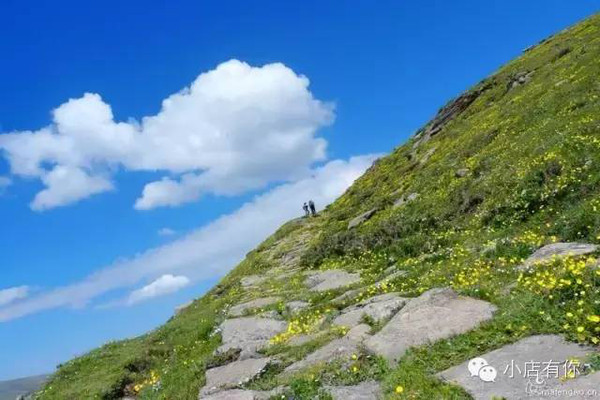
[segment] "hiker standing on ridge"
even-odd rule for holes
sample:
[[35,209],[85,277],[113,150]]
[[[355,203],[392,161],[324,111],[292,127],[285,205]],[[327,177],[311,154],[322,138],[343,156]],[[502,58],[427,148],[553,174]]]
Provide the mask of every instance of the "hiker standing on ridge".
[[305,202],[303,206],[303,209],[305,213],[305,215],[307,218],[310,214],[309,211],[309,207],[306,202]]
[[311,214],[314,216],[316,215],[316,208],[314,202],[311,200],[310,199],[308,204],[310,209]]

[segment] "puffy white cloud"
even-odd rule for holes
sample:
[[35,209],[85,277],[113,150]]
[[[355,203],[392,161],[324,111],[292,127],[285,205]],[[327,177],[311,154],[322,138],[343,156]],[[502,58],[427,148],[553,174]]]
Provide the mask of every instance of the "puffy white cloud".
[[[109,176],[118,168],[135,171],[163,171],[168,175],[156,182],[149,183],[136,203],[138,210],[167,205],[175,205],[194,200],[206,192],[229,195],[263,187],[270,182],[292,180],[307,172],[313,162],[325,160],[326,141],[316,136],[318,129],[334,120],[332,105],[316,100],[308,89],[309,80],[280,63],[254,67],[236,60],[230,60],[197,77],[191,85],[165,99],[158,114],[145,117],[139,121],[115,122],[111,107],[97,94],[87,93],[80,98],[69,100],[53,111],[52,125],[37,131],[16,132],[0,135],[0,149],[4,150],[13,174],[40,178],[47,187],[45,194],[32,202],[32,208],[40,210],[72,203],[91,195],[112,189]],[[57,176],[77,178],[75,188],[63,188],[69,180]]]
[[171,236],[177,233],[176,232],[176,231],[172,229],[167,227],[164,227],[158,230],[158,235],[161,236]]
[[113,189],[112,183],[108,180],[100,176],[90,176],[80,168],[58,165],[49,172],[42,175],[42,180],[47,188],[37,193],[30,206],[33,210],[40,211],[68,204],[83,198],[99,193]]
[[12,303],[20,299],[26,298],[29,293],[29,286],[19,286],[0,290],[0,306],[4,306]]
[[190,281],[186,276],[176,276],[169,274],[165,274],[160,277],[151,283],[139,289],[132,291],[128,299],[127,304],[132,305],[156,297],[170,294],[179,290],[188,285]]
[[282,223],[303,214],[301,207],[304,201],[312,198],[320,209],[342,194],[372,163],[376,156],[368,155],[345,160],[334,160],[316,169],[308,176],[293,183],[282,184],[255,198],[232,213],[224,216],[172,242],[145,252],[131,259],[117,262],[78,282],[46,292],[26,300],[0,309],[0,321],[5,321],[44,310],[61,307],[82,305],[100,295],[116,289],[130,287],[144,280],[152,280],[165,274],[184,275],[193,283],[221,276],[240,261],[245,254],[278,228]]

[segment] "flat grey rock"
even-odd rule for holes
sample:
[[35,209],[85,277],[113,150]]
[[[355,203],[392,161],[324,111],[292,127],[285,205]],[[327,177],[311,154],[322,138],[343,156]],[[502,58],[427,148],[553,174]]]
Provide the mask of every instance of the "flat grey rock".
[[357,354],[359,350],[357,342],[345,337],[332,341],[314,352],[308,355],[302,360],[296,362],[287,367],[284,371],[284,373],[293,373],[301,370],[307,367],[318,364],[325,363],[338,359],[349,358],[354,354]]
[[253,287],[257,285],[258,285],[266,280],[266,276],[254,275],[248,275],[250,276],[246,276],[241,279],[241,283],[242,287],[247,288]]
[[281,299],[278,297],[263,297],[265,298],[260,298],[240,304],[234,306],[230,308],[229,313],[232,316],[242,316],[248,310],[260,308],[276,303]]
[[[572,393],[585,395],[588,399],[600,398],[600,371],[596,371],[596,372],[570,380],[561,383],[553,388],[556,392],[560,391],[561,393],[551,398],[566,399],[572,399],[576,397]],[[591,396],[592,393],[596,393],[596,397]],[[545,395],[546,400],[549,395]]]
[[349,290],[338,296],[332,300],[332,303],[342,303],[348,300],[352,299],[356,297],[361,293],[363,289],[361,288],[357,288],[359,289],[355,289]]
[[302,310],[309,307],[311,305],[307,302],[303,301],[291,301],[286,304],[286,308],[288,312],[292,314]]
[[393,205],[394,208],[402,206],[417,199],[419,194],[415,193],[410,193],[409,195],[400,197],[400,198],[395,201]]
[[255,400],[255,397],[253,391],[249,390],[235,389],[231,389],[208,395],[203,395],[202,392],[199,396],[199,400]]
[[237,318],[225,320],[220,326],[222,338],[222,344],[217,350],[217,352],[224,352],[235,347],[241,349],[240,359],[256,357],[256,352],[266,346],[272,337],[285,330],[287,326],[287,322],[268,318],[248,317]]
[[360,281],[360,275],[357,273],[349,273],[343,270],[335,270],[317,271],[313,272],[307,275],[305,282],[306,286],[312,291],[324,291],[331,290],[347,286],[356,283]]
[[368,338],[372,336],[370,334],[371,328],[368,324],[359,324],[348,331],[345,337],[358,343],[361,343]]
[[592,253],[598,249],[597,245],[585,243],[580,243],[558,242],[560,243],[555,243],[544,246],[535,251],[518,269],[525,269],[537,263],[547,261],[555,257],[577,256]]
[[490,303],[472,298],[459,296],[450,288],[438,288],[429,290],[418,297],[409,301],[381,330],[365,342],[366,347],[374,353],[381,355],[390,361],[397,361],[410,347],[422,345],[463,333],[475,328],[482,322],[491,319],[496,307]]
[[288,345],[293,346],[299,346],[307,343],[313,340],[314,340],[320,336],[320,333],[313,333],[309,334],[302,334],[291,337],[287,342]]
[[[442,372],[438,376],[447,381],[461,386],[472,395],[475,400],[488,400],[493,397],[510,399],[587,398],[584,396],[561,396],[558,390],[583,390],[600,388],[600,373],[564,380],[565,370],[565,363],[574,358],[581,360],[595,349],[567,342],[560,336],[556,335],[539,335],[526,338],[515,343],[490,352]],[[489,373],[489,367],[495,368],[496,374],[494,381],[486,381],[480,378],[481,373],[485,374],[483,368],[487,368]],[[555,391],[553,395],[544,395],[544,391]],[[536,373],[539,377],[536,383]],[[488,380],[486,375],[481,375]]]
[[377,400],[382,398],[382,392],[379,383],[373,380],[362,382],[358,385],[346,386],[326,386],[326,389],[330,394],[334,400]]
[[201,389],[200,394],[205,395],[217,392],[225,389],[229,389],[237,387],[260,375],[271,362],[270,358],[262,358],[258,359],[248,359],[240,361],[236,361],[223,366],[210,369],[206,371],[206,385]]
[[273,389],[268,391],[262,391],[239,389],[233,389],[222,391],[209,395],[200,395],[198,399],[205,400],[267,400],[272,397],[281,394],[285,391],[285,387],[277,387]]
[[343,310],[341,315],[334,319],[333,324],[351,327],[359,325],[365,314],[377,322],[390,318],[407,303],[407,299],[401,297],[394,293],[388,293],[367,299],[360,302]]
[[378,211],[377,207],[363,213],[349,221],[348,225],[348,229],[351,229],[365,222],[371,218]]

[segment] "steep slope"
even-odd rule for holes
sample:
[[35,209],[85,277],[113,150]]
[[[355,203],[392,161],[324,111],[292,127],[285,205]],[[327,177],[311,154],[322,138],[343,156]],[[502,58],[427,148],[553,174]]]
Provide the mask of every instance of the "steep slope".
[[155,331],[135,339],[111,343],[61,366],[38,397],[46,399],[120,398],[124,396],[154,399],[236,398],[265,398],[282,395],[291,398],[350,398],[347,393],[413,398],[489,398],[489,393],[515,399],[511,381],[474,387],[456,372],[466,370],[461,364],[478,355],[505,362],[506,355],[576,357],[589,366],[571,375],[581,387],[600,386],[598,344],[600,340],[600,271],[597,260],[600,234],[600,16],[595,16],[542,42],[442,108],[438,114],[408,142],[374,164],[343,196],[316,217],[291,221],[252,252],[220,284]]
[[38,390],[42,387],[48,376],[44,375],[40,375],[38,376],[34,376],[23,378],[0,382],[0,400],[13,400],[20,395],[25,395],[34,391]]

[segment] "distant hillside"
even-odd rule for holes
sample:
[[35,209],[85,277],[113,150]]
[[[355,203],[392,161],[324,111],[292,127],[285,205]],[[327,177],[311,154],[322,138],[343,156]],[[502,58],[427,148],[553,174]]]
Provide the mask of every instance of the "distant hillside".
[[48,375],[41,375],[29,377],[6,381],[0,381],[0,400],[15,400],[20,395],[25,395],[40,389],[44,383],[48,379]]
[[[449,103],[412,138],[375,163],[347,192],[316,216],[290,221],[253,251],[211,291],[182,310],[161,327],[138,338],[108,344],[61,366],[38,396],[42,399],[120,399],[125,396],[142,399],[377,399],[474,399],[544,397],[540,390],[592,390],[600,388],[600,251],[600,16],[594,16],[533,47]],[[530,361],[561,361],[561,375],[539,378],[536,385],[517,372],[510,379],[504,366],[523,368]],[[577,363],[577,370],[565,368]]]

